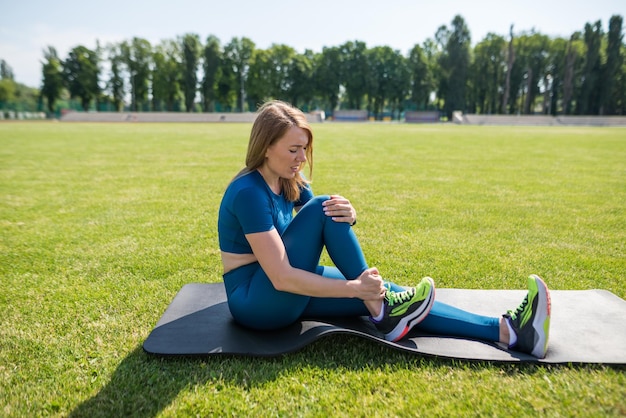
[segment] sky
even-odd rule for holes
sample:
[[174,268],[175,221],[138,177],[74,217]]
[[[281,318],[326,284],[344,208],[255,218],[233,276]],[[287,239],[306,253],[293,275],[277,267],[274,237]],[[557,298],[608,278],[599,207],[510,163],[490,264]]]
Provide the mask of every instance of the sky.
[[490,32],[507,37],[510,25],[514,24],[514,34],[532,30],[551,37],[569,37],[574,31],[582,31],[586,23],[602,22],[603,31],[607,31],[610,17],[617,14],[626,20],[626,0],[464,0],[460,1],[446,0],[320,0],[305,2],[270,0],[166,0],[136,1],[109,0],[101,2],[85,0],[0,0],[0,57],[11,66],[16,81],[32,87],[40,87],[43,53],[50,45],[56,49],[61,59],[65,59],[70,50],[80,44],[94,50],[98,40],[102,46],[138,37],[147,39],[153,46],[166,39],[174,40],[187,33],[196,33],[204,43],[208,35],[218,36],[223,46],[234,38],[249,37],[259,49],[267,49],[273,44],[285,44],[302,53],[306,48],[320,53],[323,47],[338,46],[348,41],[364,41],[368,47],[388,46],[405,54],[415,45],[433,37],[440,26],[450,26],[455,14],[463,17],[471,33],[472,44],[479,42]]

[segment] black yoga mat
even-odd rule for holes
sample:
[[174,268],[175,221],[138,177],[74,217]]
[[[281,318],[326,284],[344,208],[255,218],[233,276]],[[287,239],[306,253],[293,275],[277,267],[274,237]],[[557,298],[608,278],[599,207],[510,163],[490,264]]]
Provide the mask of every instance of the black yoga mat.
[[[511,362],[584,363],[626,364],[626,301],[605,290],[587,290],[581,291],[551,290],[552,308],[550,342],[546,358],[540,360],[528,355],[508,350],[495,343],[436,335],[425,335],[413,330],[405,339],[396,343],[385,341],[366,317],[340,318],[304,319],[288,327],[274,331],[254,331],[235,324],[228,308],[223,284],[190,283],[184,286],[175,297],[144,343],[143,348],[147,353],[166,356],[190,356],[233,355],[263,357],[283,355],[297,350],[323,337],[329,338],[340,333],[359,336],[396,349],[417,354],[459,359]],[[519,304],[526,294],[524,290],[474,290],[437,288],[437,300],[480,314],[498,316]]]

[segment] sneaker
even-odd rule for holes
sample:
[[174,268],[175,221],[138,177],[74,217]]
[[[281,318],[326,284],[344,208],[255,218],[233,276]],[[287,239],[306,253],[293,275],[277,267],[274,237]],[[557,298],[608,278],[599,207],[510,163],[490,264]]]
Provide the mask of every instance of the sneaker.
[[529,292],[518,308],[514,311],[509,311],[503,315],[516,334],[517,340],[514,344],[509,346],[510,349],[530,354],[538,358],[544,358],[546,354],[548,344],[550,320],[551,303],[549,291],[543,280],[538,275],[531,275],[528,279]]
[[435,296],[435,287],[433,279],[425,277],[416,288],[410,288],[406,291],[398,292],[387,290],[383,301],[384,317],[379,321],[372,320],[379,331],[383,332],[385,340],[392,341],[397,341],[403,338],[413,327],[424,319],[430,311],[434,302]]

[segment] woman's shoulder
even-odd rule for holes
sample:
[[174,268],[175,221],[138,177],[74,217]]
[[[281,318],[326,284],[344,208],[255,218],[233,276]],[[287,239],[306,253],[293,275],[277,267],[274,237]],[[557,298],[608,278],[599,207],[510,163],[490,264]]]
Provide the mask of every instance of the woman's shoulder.
[[234,198],[237,196],[244,196],[249,198],[256,197],[260,197],[266,195],[264,188],[264,183],[261,176],[254,171],[252,172],[242,173],[235,177],[227,187],[225,195]]
[[242,172],[237,175],[231,182],[228,187],[230,189],[240,189],[252,187],[259,187],[264,184],[258,180],[263,179],[257,171],[252,171],[250,172]]

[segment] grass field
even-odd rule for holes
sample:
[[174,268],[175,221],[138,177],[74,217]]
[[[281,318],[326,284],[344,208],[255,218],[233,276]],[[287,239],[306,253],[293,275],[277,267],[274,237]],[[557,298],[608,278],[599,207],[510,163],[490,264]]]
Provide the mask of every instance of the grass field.
[[[595,365],[536,366],[461,362],[407,355],[349,336],[320,341],[297,353],[274,359],[223,358],[166,360],[147,356],[140,346],[178,290],[188,282],[220,282],[221,272],[216,232],[217,208],[226,183],[242,167],[250,125],[242,124],[74,124],[35,122],[0,124],[0,416],[150,417],[155,416],[539,416],[626,416],[626,368]],[[553,289],[605,289],[626,298],[626,129],[599,128],[425,126],[400,124],[316,124],[313,188],[318,193],[339,193],[351,199],[360,216],[356,229],[369,262],[390,279],[408,286],[427,274],[436,279],[438,287],[491,288],[524,288],[527,274],[540,273]]]

